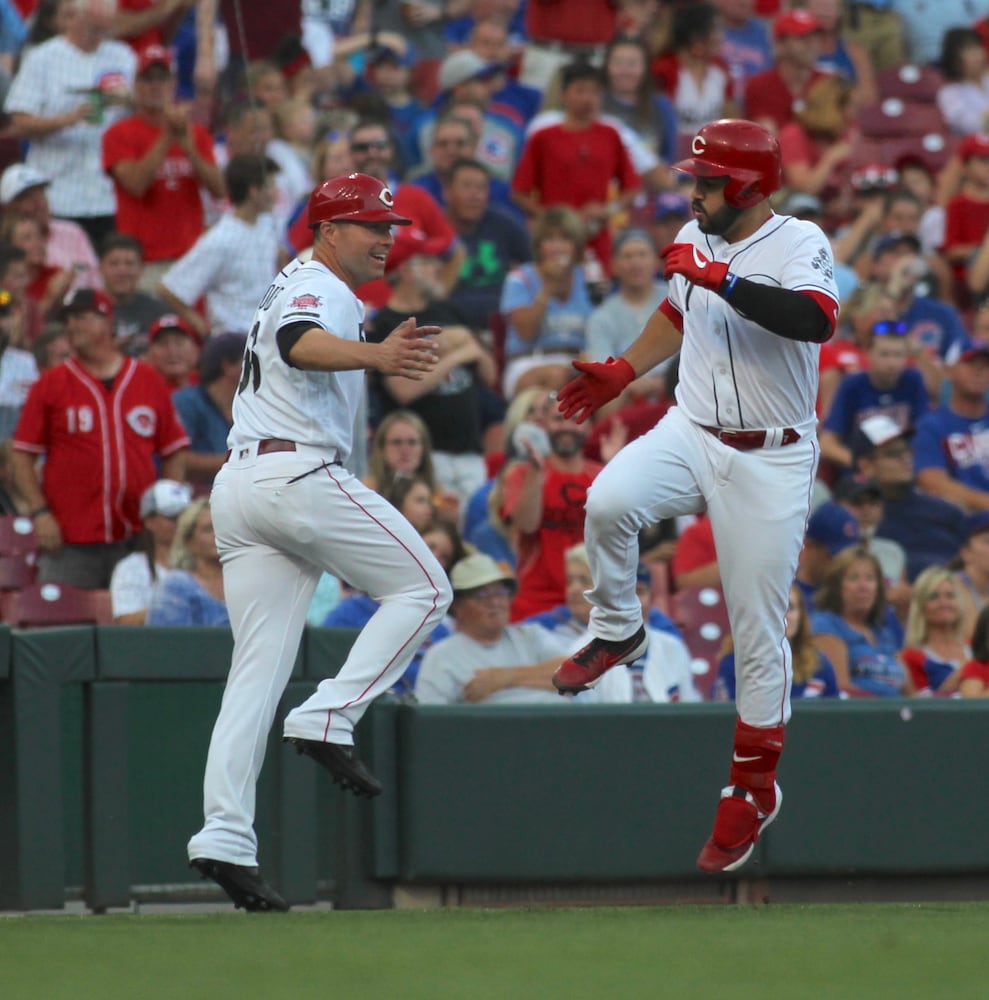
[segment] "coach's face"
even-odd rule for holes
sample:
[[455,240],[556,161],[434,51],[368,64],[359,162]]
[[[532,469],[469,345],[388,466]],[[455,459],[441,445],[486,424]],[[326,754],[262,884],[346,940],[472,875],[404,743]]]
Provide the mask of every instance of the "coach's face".
[[726,237],[741,215],[741,210],[728,205],[724,198],[724,190],[728,182],[726,177],[711,178],[698,176],[694,181],[694,186],[690,198],[692,211],[701,231],[706,234]]
[[[340,222],[321,223],[321,234],[325,242],[326,251],[331,259],[325,262],[353,288],[365,282],[383,277],[387,256],[394,242],[392,227],[388,223]],[[318,247],[317,252],[321,261],[323,252]]]

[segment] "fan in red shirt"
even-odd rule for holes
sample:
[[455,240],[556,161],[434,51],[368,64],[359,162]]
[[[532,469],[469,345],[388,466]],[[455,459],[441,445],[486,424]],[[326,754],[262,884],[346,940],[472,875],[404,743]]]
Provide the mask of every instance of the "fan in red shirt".
[[[158,478],[157,460],[164,478],[184,480],[184,450],[190,445],[163,379],[146,364],[122,355],[115,342],[112,303],[103,291],[88,289],[75,290],[63,311],[74,357],[45,371],[29,392],[14,434],[12,455],[15,483],[29,505],[39,545],[38,580],[59,582],[87,588],[107,588],[114,564],[129,551],[131,538],[143,529],[139,508],[141,494]],[[46,456],[40,476],[37,458]]]
[[757,122],[774,133],[793,118],[795,103],[804,97],[813,83],[825,74],[815,68],[821,27],[816,18],[808,12],[799,9],[785,11],[774,18],[773,27],[776,61],[773,67],[749,78],[745,86],[743,102],[745,117]]
[[199,187],[205,187],[214,198],[222,198],[225,191],[221,172],[214,160],[212,137],[206,128],[190,121],[187,106],[175,104],[175,79],[172,56],[168,50],[155,44],[141,51],[134,86],[135,114],[112,125],[103,135],[103,168],[113,179],[117,203],[116,230],[135,237],[141,244],[146,267],[142,280],[145,288],[154,287],[168,265],[186,253],[204,231],[204,211]]
[[610,272],[611,238],[608,222],[611,216],[629,207],[642,184],[617,130],[599,121],[604,91],[604,78],[601,70],[587,63],[577,62],[564,67],[561,77],[561,92],[564,118],[561,123],[538,130],[526,140],[512,183],[513,196],[529,216],[533,216],[550,205],[566,205],[575,209],[588,229],[588,250],[593,250],[604,269]]
[[72,284],[73,274],[71,270],[50,265],[45,262],[46,252],[45,234],[41,223],[33,217],[17,213],[5,215],[0,233],[3,242],[22,249],[27,270],[26,296],[37,308],[44,318],[60,303]]
[[945,234],[942,250],[951,265],[957,289],[964,287],[968,261],[979,248],[989,227],[989,135],[969,135],[960,143],[957,153],[963,164],[960,190],[949,201],[946,207]]

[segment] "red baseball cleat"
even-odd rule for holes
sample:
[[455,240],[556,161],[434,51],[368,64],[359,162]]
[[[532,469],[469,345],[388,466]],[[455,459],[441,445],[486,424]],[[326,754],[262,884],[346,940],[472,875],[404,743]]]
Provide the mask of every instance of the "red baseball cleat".
[[775,802],[773,809],[768,813],[761,810],[751,792],[740,786],[729,786],[722,790],[712,834],[700,853],[696,865],[700,870],[713,873],[733,871],[742,866],[750,857],[760,834],[777,816],[781,807],[782,793],[778,784],[774,784]]
[[642,625],[637,632],[627,639],[619,641],[604,640],[595,638],[558,667],[553,676],[553,684],[561,694],[582,692],[592,686],[610,669],[620,664],[631,663],[643,655],[648,645],[645,629]]

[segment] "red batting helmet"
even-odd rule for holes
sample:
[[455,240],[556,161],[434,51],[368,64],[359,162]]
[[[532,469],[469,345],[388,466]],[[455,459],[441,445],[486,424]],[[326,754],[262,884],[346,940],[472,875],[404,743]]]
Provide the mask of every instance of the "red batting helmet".
[[313,229],[322,221],[384,222],[396,225],[410,225],[412,220],[397,214],[394,210],[394,198],[390,189],[378,179],[362,173],[354,173],[325,181],[312,192],[308,205],[308,226]]
[[729,177],[724,193],[726,203],[738,209],[747,209],[757,204],[782,186],[780,149],[777,139],[764,128],[751,121],[735,119],[722,119],[703,126],[691,142],[692,156],[672,165],[672,169],[700,177]]

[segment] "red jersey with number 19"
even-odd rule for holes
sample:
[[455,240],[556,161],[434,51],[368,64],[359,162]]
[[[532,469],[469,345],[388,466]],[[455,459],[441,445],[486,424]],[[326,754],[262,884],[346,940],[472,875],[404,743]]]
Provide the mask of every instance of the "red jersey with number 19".
[[144,363],[127,358],[109,388],[71,359],[43,373],[27,396],[12,442],[14,449],[45,455],[43,487],[47,503],[59,524],[66,544],[107,543],[122,540],[142,530],[138,503],[143,492],[157,477],[154,456],[167,457],[190,443],[175,410],[168,387],[157,371]]

